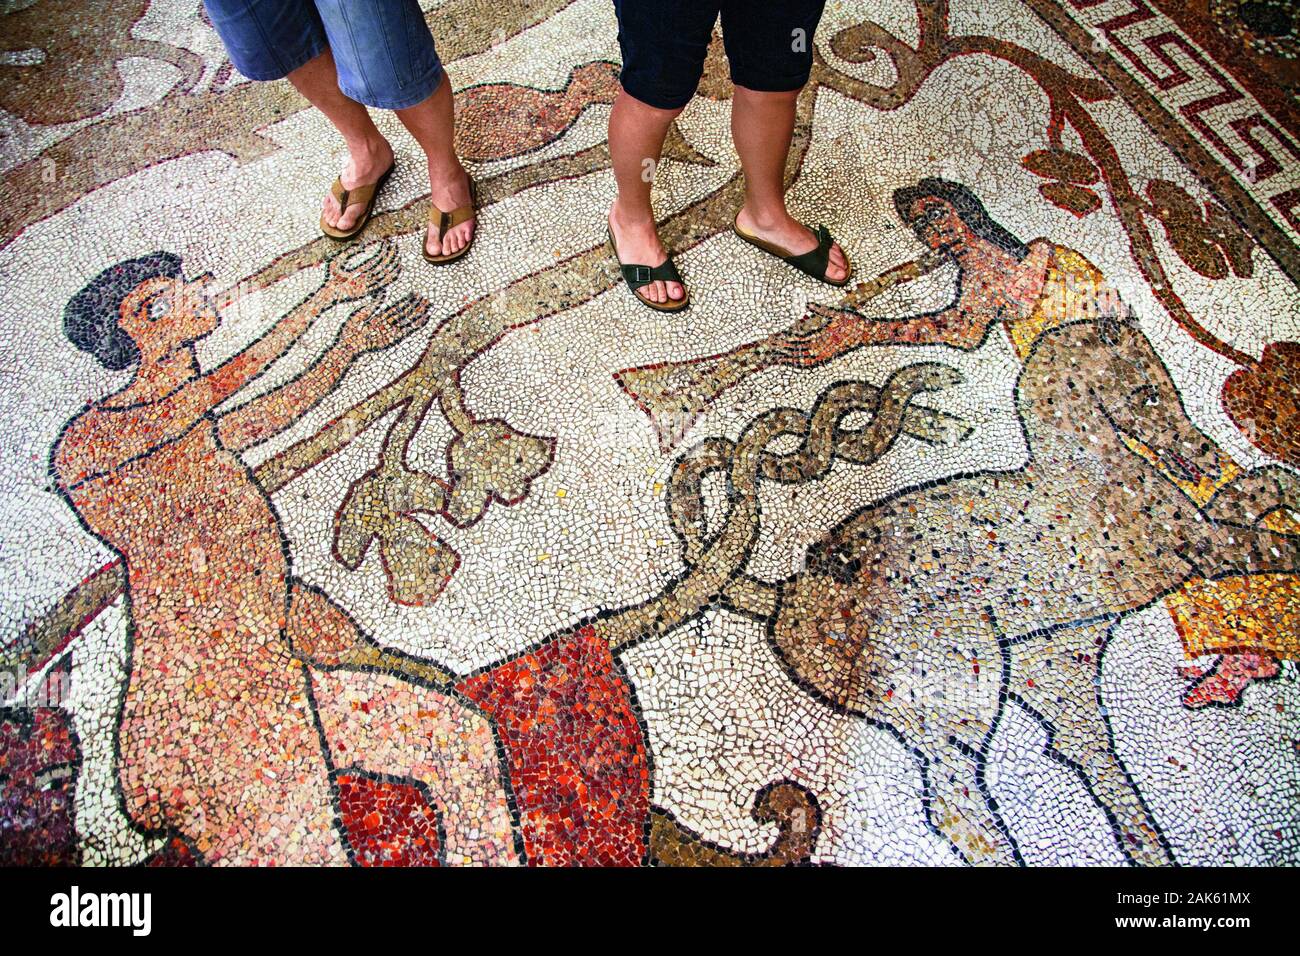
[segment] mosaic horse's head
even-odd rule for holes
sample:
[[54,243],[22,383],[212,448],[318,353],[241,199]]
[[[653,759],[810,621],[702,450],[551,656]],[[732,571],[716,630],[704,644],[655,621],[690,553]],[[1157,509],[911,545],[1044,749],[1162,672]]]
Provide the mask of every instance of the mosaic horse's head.
[[1221,459],[1217,447],[1189,418],[1176,385],[1159,356],[1131,316],[1111,314],[1066,325],[1044,334],[1033,346],[1018,388],[1022,416],[1032,445],[1070,435],[1091,454],[1102,459],[1108,471],[1119,477],[1134,458],[1145,451],[1169,476],[1192,483],[1220,477]]

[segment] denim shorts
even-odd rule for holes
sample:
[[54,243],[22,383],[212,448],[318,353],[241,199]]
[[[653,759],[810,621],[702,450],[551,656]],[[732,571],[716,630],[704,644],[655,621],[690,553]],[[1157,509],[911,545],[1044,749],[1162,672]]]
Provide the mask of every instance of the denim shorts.
[[623,62],[621,84],[628,95],[659,109],[679,109],[689,102],[698,86],[713,28],[721,14],[723,40],[733,83],[759,92],[788,92],[800,89],[806,83],[811,69],[813,36],[826,0],[614,0]]
[[239,72],[253,80],[278,80],[330,48],[334,54],[340,90],[350,98],[373,108],[401,109],[418,104],[435,92],[441,80],[442,67],[429,29],[417,0],[203,0],[208,15]]

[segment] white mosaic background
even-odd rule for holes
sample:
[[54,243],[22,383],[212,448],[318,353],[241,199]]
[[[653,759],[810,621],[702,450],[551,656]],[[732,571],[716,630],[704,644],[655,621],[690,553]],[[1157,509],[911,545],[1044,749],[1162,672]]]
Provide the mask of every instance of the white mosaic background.
[[[465,672],[522,650],[587,613],[646,599],[682,570],[662,502],[670,465],[647,422],[610,377],[619,368],[718,352],[789,325],[808,300],[834,302],[834,291],[775,267],[725,233],[677,259],[696,292],[691,312],[667,319],[636,307],[620,286],[584,305],[508,335],[463,374],[470,410],[558,440],[555,463],[518,507],[492,506],[482,522],[466,530],[435,525],[464,561],[444,595],[429,609],[400,608],[388,602],[375,550],[354,574],[329,557],[332,512],[350,482],[372,467],[388,418],[275,496],[300,576],[325,588],[382,642]],[[265,131],[280,149],[242,167],[222,153],[204,153],[165,163],[98,190],[0,250],[0,372],[6,387],[0,443],[0,625],[10,637],[110,556],[81,530],[68,507],[48,489],[47,454],[60,428],[82,404],[122,384],[64,340],[59,321],[64,302],[105,265],[160,248],[182,254],[188,275],[212,271],[223,286],[315,236],[315,208],[342,152],[322,117],[302,111]],[[773,779],[792,776],[815,790],[826,813],[817,858],[840,863],[956,863],[956,858],[922,820],[916,763],[893,737],[854,718],[831,713],[791,683],[755,623],[716,613],[624,655],[649,727],[655,772],[653,800],[712,841],[758,851],[772,838],[747,815],[754,792]],[[891,190],[932,174],[962,180],[983,197],[992,215],[1025,240],[1042,235],[1084,252],[1120,290],[1177,379],[1192,418],[1244,465],[1264,461],[1225,417],[1216,397],[1230,366],[1176,329],[1136,272],[1122,230],[1107,214],[1080,220],[1041,201],[1019,157],[1044,144],[1045,98],[1010,65],[971,56],[941,68],[905,108],[882,114],[826,91],[818,101],[814,140],[791,200],[797,214],[829,222],[864,278],[916,256],[921,249],[892,213]],[[1120,752],[1182,863],[1259,863],[1300,860],[1300,687],[1292,664],[1279,680],[1250,688],[1240,709],[1188,711],[1179,706],[1181,645],[1159,605],[1124,622],[1107,654],[1103,688]],[[1001,331],[976,352],[892,348],[853,353],[815,371],[768,370],[725,394],[686,438],[735,433],[772,405],[808,406],[824,384],[847,377],[882,381],[893,367],[934,358],[961,369],[967,384],[926,400],[977,425],[973,438],[956,448],[930,448],[906,438],[869,469],[838,463],[813,496],[764,491],[765,532],[750,570],[773,579],[797,567],[808,544],[847,513],[917,481],[968,470],[1017,467],[1027,456],[1011,399],[1018,366]],[[528,191],[483,213],[475,254],[454,269],[427,270],[411,237],[400,242],[404,270],[389,297],[420,290],[434,303],[435,321],[473,299],[603,241],[613,177],[607,172]],[[1043,755],[1043,732],[1013,707],[996,733],[987,777],[1029,863],[1121,863],[1103,817],[1074,774]],[[130,861],[147,851],[111,799],[111,738],[125,652],[123,615],[114,607],[86,631],[74,649],[74,714],[85,752],[77,825],[90,839],[89,862]],[[552,19],[482,54],[449,65],[456,86],[502,81],[560,87],[576,64],[618,55],[609,0],[580,0]],[[1259,250],[1253,279],[1210,282],[1189,271],[1156,239],[1164,261],[1189,308],[1210,330],[1250,352],[1273,340],[1300,337],[1297,290]],[[717,166],[665,165],[656,199],[661,216],[711,192],[738,168],[727,134],[727,104],[697,99],[681,121],[686,139]],[[255,466],[405,370],[422,350],[434,323],[403,344],[359,362],[329,398],[286,433],[246,455]],[[954,3],[952,28],[1010,37],[1079,72],[1086,67],[1015,0]],[[1194,180],[1119,100],[1095,109],[1134,179],[1167,178],[1202,196]],[[209,367],[257,336],[318,280],[313,270],[246,300],[200,350]],[[155,3],[136,35],[168,35],[208,58],[220,53],[213,36],[195,20],[196,3]],[[874,315],[904,315],[945,303],[952,293],[952,276],[943,273],[873,303]],[[119,64],[128,85],[116,109],[131,109],[162,96],[175,72],[168,65],[132,60]],[[547,151],[482,167],[480,176],[601,142],[608,108],[596,106]],[[390,116],[380,118],[404,164],[379,205],[393,209],[422,191],[413,145]],[[0,162],[7,169],[77,126],[35,130],[3,117]],[[255,388],[268,388],[310,362],[347,313],[340,308]],[[416,441],[412,464],[438,465],[448,428],[435,412]],[[907,37],[914,16],[904,0],[869,4],[876,20]],[[860,19],[863,3],[830,3],[819,37]],[[867,79],[882,65],[840,65]]]

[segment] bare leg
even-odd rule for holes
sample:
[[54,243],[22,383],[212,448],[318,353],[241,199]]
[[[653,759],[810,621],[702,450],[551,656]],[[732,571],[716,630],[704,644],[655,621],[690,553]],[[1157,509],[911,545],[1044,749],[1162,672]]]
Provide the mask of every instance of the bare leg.
[[[343,137],[349,152],[349,162],[341,176],[344,188],[349,189],[377,181],[393,161],[393,149],[376,127],[364,106],[344,95],[338,86],[335,62],[329,49],[289,74],[288,78],[297,90],[325,115]],[[347,230],[355,224],[364,212],[364,206],[354,205],[343,212],[332,194],[327,194],[322,207],[326,222],[338,229]]]
[[[651,201],[651,187],[669,127],[682,110],[665,110],[652,107],[620,90],[610,115],[608,140],[618,193],[609,215],[609,223],[622,261],[655,267],[667,260],[667,254],[658,237]],[[656,281],[638,290],[647,300],[658,303],[683,299],[685,291],[680,283]]]
[[[419,104],[396,112],[398,117],[426,153],[431,190],[431,202],[439,210],[449,212],[470,202],[469,178],[454,151],[454,108],[450,82],[445,72],[435,92]],[[439,242],[435,223],[430,225],[426,238],[426,247],[432,255],[449,255],[461,250],[470,242],[476,227],[476,219],[471,219],[447,231],[447,235]]]
[[[796,255],[817,248],[816,236],[791,216],[785,206],[784,174],[794,128],[797,91],[785,93],[760,92],[737,86],[734,91],[732,107],[732,136],[745,173],[746,201],[739,215],[739,223],[746,231],[779,245]],[[832,247],[826,276],[833,281],[843,281],[848,271],[847,260],[837,242]]]

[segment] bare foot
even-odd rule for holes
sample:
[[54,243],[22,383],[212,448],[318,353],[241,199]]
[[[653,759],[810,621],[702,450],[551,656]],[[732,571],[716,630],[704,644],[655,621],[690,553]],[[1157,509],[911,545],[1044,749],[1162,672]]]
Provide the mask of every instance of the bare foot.
[[[430,196],[432,205],[438,210],[451,212],[470,203],[471,196],[469,175],[457,161],[453,167],[435,167],[431,162],[429,168],[431,189]],[[452,255],[462,250],[470,243],[477,225],[476,216],[451,228],[439,242],[438,235],[438,225],[436,221],[430,223],[426,233],[425,246],[428,253],[434,256]]]
[[[1216,667],[1199,671],[1199,679],[1184,695],[1183,704],[1190,709],[1197,709],[1211,704],[1230,705],[1238,703],[1241,694],[1250,683],[1276,676],[1280,670],[1277,659],[1264,655],[1249,653],[1237,654],[1226,654],[1221,657]],[[1191,675],[1197,672],[1197,668],[1186,668],[1181,672]]]
[[[376,182],[393,163],[395,154],[386,140],[381,138],[375,142],[350,150],[349,160],[340,177],[344,188],[351,191],[359,186]],[[343,211],[332,193],[327,193],[323,202],[322,211],[325,222],[333,228],[347,232],[364,216],[365,204],[351,204]]]
[[[628,218],[621,210],[617,201],[609,212],[608,221],[616,246],[616,254],[621,262],[627,264],[639,264],[654,268],[664,263],[668,257],[667,253],[659,239],[654,221],[650,217]],[[662,304],[670,300],[679,301],[685,297],[685,290],[681,283],[657,280],[640,288],[636,294],[653,303]]]
[[[793,256],[816,250],[818,243],[817,235],[782,210],[780,215],[766,216],[760,219],[752,214],[747,205],[741,209],[737,219],[740,228],[750,234],[788,250]],[[848,260],[837,242],[831,246],[825,278],[833,282],[842,282],[848,277]]]

